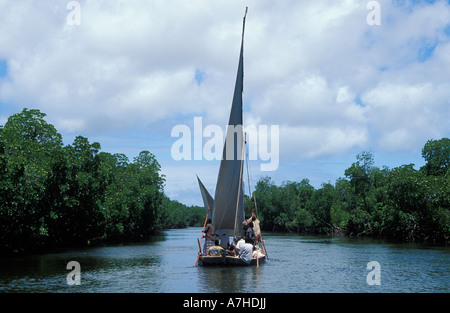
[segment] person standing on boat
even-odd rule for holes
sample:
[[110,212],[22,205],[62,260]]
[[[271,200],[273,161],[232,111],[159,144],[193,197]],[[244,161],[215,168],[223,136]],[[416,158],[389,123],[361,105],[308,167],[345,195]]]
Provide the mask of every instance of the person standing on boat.
[[257,241],[258,240],[259,240],[261,236],[260,223],[259,219],[258,219],[254,213],[253,214],[250,218],[249,218],[245,220],[242,224],[244,228],[247,227],[248,227],[249,223],[253,223],[253,230]]
[[248,223],[246,233],[245,231],[246,239],[248,238],[251,239],[252,243],[254,242],[256,238],[255,237],[255,233],[253,228],[253,224],[252,222]]
[[203,253],[204,256],[208,255],[208,249],[215,245],[214,231],[215,233],[214,228],[211,224],[212,222],[210,218],[208,218],[205,226],[203,230],[203,231],[205,234],[205,242],[204,246]]

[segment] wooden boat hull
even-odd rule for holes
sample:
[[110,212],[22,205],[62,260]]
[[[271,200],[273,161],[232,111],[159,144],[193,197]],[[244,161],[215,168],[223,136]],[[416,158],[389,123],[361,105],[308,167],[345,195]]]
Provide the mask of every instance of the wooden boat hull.
[[[200,266],[256,266],[257,264],[257,259],[253,258],[250,263],[247,263],[237,257],[227,256],[200,256],[199,263]],[[260,256],[258,262],[260,264],[264,263],[266,260],[266,256]]]

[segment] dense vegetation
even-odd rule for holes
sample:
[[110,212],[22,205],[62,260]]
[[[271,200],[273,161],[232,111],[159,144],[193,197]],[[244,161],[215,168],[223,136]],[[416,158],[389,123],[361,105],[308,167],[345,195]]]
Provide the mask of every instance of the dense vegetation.
[[15,252],[39,250],[43,248],[73,245],[82,245],[96,241],[112,241],[135,240],[147,237],[159,229],[200,225],[204,212],[204,208],[189,208],[164,196],[164,177],[160,173],[160,166],[154,155],[147,151],[142,151],[131,163],[125,155],[100,152],[100,144],[78,135],[71,145],[63,146],[62,137],[53,126],[44,120],[45,114],[37,110],[24,109],[21,113],[11,116],[0,131],[0,255]]
[[[53,126],[44,120],[45,114],[37,110],[24,109],[21,113],[10,116],[4,127],[0,126],[0,254],[28,251],[37,251],[50,247],[83,245],[97,241],[121,241],[143,239],[160,229],[202,226],[206,214],[202,207],[188,207],[164,195],[164,176],[160,174],[160,166],[154,155],[144,150],[131,162],[124,154],[112,154],[100,151],[100,144],[78,135],[71,145],[64,146],[61,136]],[[371,236],[407,240],[423,240],[448,242],[450,235],[450,139],[444,138],[440,140],[429,140],[421,152],[427,164],[417,171],[411,164],[391,169],[374,167],[374,156],[366,151],[358,155],[356,161],[345,172],[345,178],[338,179],[335,184],[325,183],[317,190],[305,178],[300,182],[286,182],[279,186],[275,185],[269,177],[262,178],[256,185],[255,192],[257,203],[251,203],[247,196],[245,203],[248,214],[251,206],[256,207],[263,229],[270,230],[326,234],[339,233],[358,236]]]
[[335,184],[323,183],[320,189],[315,189],[306,178],[299,182],[286,182],[279,186],[275,185],[269,177],[262,178],[256,185],[255,192],[259,218],[264,229],[272,230],[326,234],[338,233],[356,236],[382,237],[391,239],[448,242],[450,238],[450,139],[444,138],[440,140],[428,140],[422,151],[422,155],[426,162],[425,166],[417,170],[410,164],[391,169],[374,167],[374,156],[366,151],[358,155],[355,163],[345,170],[345,178],[338,179]]

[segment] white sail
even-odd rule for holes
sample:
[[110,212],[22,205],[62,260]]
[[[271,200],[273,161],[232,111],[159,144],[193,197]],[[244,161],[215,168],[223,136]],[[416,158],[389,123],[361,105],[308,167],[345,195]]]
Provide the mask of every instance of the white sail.
[[243,101],[242,97],[243,89],[243,51],[245,23],[245,14],[243,22],[243,28],[239,62],[234,93],[229,121],[227,129],[227,133],[216,187],[212,217],[213,225],[217,234],[226,234],[230,236],[243,235],[242,223],[244,219],[244,198],[242,174],[243,170],[244,137],[243,130]]

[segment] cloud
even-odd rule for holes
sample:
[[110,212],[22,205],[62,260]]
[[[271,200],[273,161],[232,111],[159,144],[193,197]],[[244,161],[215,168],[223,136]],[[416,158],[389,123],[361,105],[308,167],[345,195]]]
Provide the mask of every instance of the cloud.
[[449,5],[443,1],[430,4],[424,2],[420,3],[381,1],[382,26],[369,26],[360,18],[368,12],[360,2],[345,1],[331,4],[322,2],[302,8],[303,14],[294,9],[292,15],[299,14],[301,22],[283,38],[289,38],[288,44],[279,40],[277,45],[272,43],[278,37],[267,35],[273,38],[270,46],[279,48],[280,65],[269,88],[256,88],[260,94],[253,99],[252,112],[266,122],[281,124],[281,136],[287,137],[284,152],[291,157],[314,157],[344,153],[360,148],[374,147],[394,151],[417,148],[429,139],[447,135],[449,131],[445,121],[448,117],[448,100],[444,75],[441,67],[449,68],[447,53],[449,41]]
[[422,145],[430,138],[436,138],[445,135],[448,130],[448,125],[450,98],[450,84],[434,84],[426,83],[414,85],[382,83],[369,91],[363,96],[363,101],[368,105],[368,115],[371,115],[370,126],[374,131],[374,135],[379,133],[380,137],[379,142],[382,147],[390,150],[409,149]]
[[[11,80],[0,85],[0,101],[22,103],[38,107],[52,115],[63,131],[75,130],[78,124],[80,132],[87,127],[92,131],[102,131],[125,127],[138,123],[149,124],[177,114],[200,114],[211,110],[211,103],[223,96],[218,90],[221,61],[218,70],[206,56],[209,51],[214,59],[230,50],[223,46],[229,41],[231,27],[226,30],[227,20],[212,24],[211,28],[206,27],[207,20],[212,18],[211,12],[205,21],[202,17],[209,7],[178,2],[150,1],[81,2],[81,26],[67,26],[64,19],[68,13],[63,3],[53,2],[45,7],[29,1],[25,3],[5,2],[3,12],[7,12],[2,27],[12,31],[2,37],[2,55],[8,58]],[[199,66],[209,79],[201,87],[196,84],[195,78]],[[34,27],[30,21],[46,21]],[[70,119],[67,129],[64,122]]]
[[280,142],[282,154],[291,158],[296,158],[300,157],[313,158],[318,156],[338,154],[343,153],[356,146],[363,147],[368,140],[366,125],[365,109],[358,105],[355,101],[355,97],[348,86],[336,87],[330,87],[324,77],[313,75],[300,75],[291,81],[285,81],[262,93],[258,101],[259,105],[251,112],[266,123],[280,125]]
[[[224,125],[228,119],[236,73],[244,7],[249,6],[244,44],[245,52],[245,80],[244,84],[245,118],[251,124],[280,125],[280,166],[278,176],[291,177],[290,164],[326,158],[346,158],[349,154],[365,149],[387,154],[419,151],[427,139],[449,136],[450,4],[446,1],[398,1],[380,0],[381,26],[367,26],[367,1],[354,0],[336,1],[323,0],[311,1],[290,0],[278,2],[268,0],[170,1],[157,0],[105,1],[81,1],[81,26],[71,26],[66,23],[68,1],[0,1],[0,96],[1,120],[25,107],[41,109],[64,137],[81,134],[101,142],[103,137],[111,150],[134,151],[146,149],[159,151],[170,174],[188,182],[192,164],[174,164],[168,155],[174,139],[170,137],[170,129],[177,124],[192,125],[193,116],[202,116],[205,124]],[[179,185],[171,178],[166,190],[176,192]],[[215,178],[209,177],[205,183],[215,185]]]

